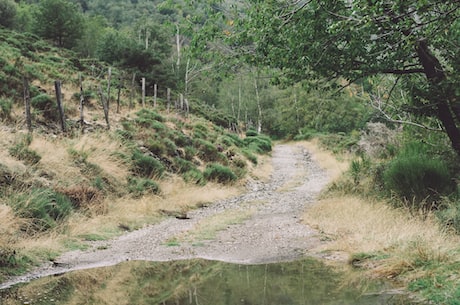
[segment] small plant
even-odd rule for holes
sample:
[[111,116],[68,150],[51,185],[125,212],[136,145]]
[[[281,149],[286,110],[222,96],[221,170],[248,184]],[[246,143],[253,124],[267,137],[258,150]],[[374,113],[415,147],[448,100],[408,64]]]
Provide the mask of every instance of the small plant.
[[245,157],[255,165],[259,164],[258,163],[258,161],[257,156],[256,156],[248,149],[243,149],[242,152]]
[[163,173],[164,173],[165,169],[164,165],[158,160],[150,156],[144,154],[136,150],[132,156],[132,160],[133,164],[132,169],[134,173],[142,177],[147,178],[158,177],[162,177]]
[[158,194],[160,193],[160,189],[157,183],[150,179],[140,178],[130,177],[128,180],[128,188],[130,193],[135,197],[140,197],[144,195],[149,193],[152,194]]
[[11,99],[5,98],[0,98],[0,119],[7,120],[8,120],[11,118],[11,114],[13,103]]
[[32,165],[36,164],[41,160],[41,156],[36,152],[28,147],[31,143],[33,138],[32,139],[32,135],[28,134],[27,134],[16,144],[8,149],[11,156],[15,157],[20,160],[24,161],[27,164]]
[[11,197],[9,205],[13,208],[14,212],[20,217],[26,218],[31,220],[30,223],[23,227],[23,230],[30,233],[38,232],[42,232],[56,227],[58,223],[66,218],[72,211],[72,204],[69,198],[66,196],[53,190],[45,188],[34,188],[27,192],[21,193]]
[[57,106],[49,95],[45,94],[39,94],[31,99],[31,104],[34,108],[39,110],[43,115],[44,118],[52,120],[57,120],[58,118],[58,113]]
[[195,168],[194,168],[187,171],[183,174],[183,178],[186,182],[195,184],[200,185],[204,185],[206,184],[206,180],[202,172],[199,170]]
[[251,150],[257,153],[261,154],[270,152],[272,149],[272,144],[270,138],[266,136],[260,135],[256,136],[249,136],[244,139],[244,142],[247,147]]
[[386,189],[392,192],[405,201],[412,202],[417,206],[421,208],[431,208],[426,205],[434,207],[438,204],[442,195],[447,195],[451,193],[455,190],[455,185],[454,180],[446,163],[441,160],[428,155],[424,148],[417,145],[408,145],[398,156],[389,163],[383,174],[383,179]]
[[185,173],[191,170],[196,168],[196,165],[190,161],[183,159],[179,157],[175,157],[173,162],[176,169],[178,173]]
[[221,183],[229,183],[237,180],[237,176],[233,173],[231,169],[225,166],[215,163],[211,163],[213,164],[208,164],[203,174],[205,178],[209,181],[215,181]]
[[197,141],[196,139],[196,147],[198,151],[198,155],[202,160],[209,161],[215,161],[219,160],[219,153],[217,147],[212,143],[202,139],[198,139]]
[[257,131],[253,129],[248,129],[246,132],[246,136],[249,137],[255,137],[259,135]]

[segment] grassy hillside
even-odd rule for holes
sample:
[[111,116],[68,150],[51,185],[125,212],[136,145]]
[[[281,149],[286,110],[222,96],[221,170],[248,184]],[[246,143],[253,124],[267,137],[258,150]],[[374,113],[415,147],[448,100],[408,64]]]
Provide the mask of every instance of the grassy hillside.
[[[20,272],[43,260],[51,260],[63,251],[83,247],[85,240],[105,239],[159,220],[164,210],[176,213],[183,213],[204,203],[234,194],[248,173],[258,162],[258,156],[271,150],[270,138],[250,132],[242,138],[224,128],[226,121],[221,115],[193,104],[191,114],[168,109],[165,100],[160,98],[155,109],[152,104],[152,98],[147,98],[146,107],[141,107],[139,92],[126,85],[120,89],[120,110],[113,106],[118,97],[117,80],[129,74],[112,68],[113,88],[110,95],[109,121],[111,128],[107,128],[99,95],[101,90],[105,96],[108,90],[107,66],[102,63],[79,59],[73,53],[52,47],[36,37],[0,29],[0,160],[0,276]],[[63,132],[60,128],[54,88],[54,80],[61,80],[67,130]],[[28,132],[25,121],[23,91],[25,77],[29,81],[33,132]],[[80,123],[80,76],[83,80],[85,103],[84,111],[85,121]]]

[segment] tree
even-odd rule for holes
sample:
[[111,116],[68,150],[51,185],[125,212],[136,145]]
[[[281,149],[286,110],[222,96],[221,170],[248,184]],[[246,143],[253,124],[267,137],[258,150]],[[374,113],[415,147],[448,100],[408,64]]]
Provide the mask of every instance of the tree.
[[38,9],[35,14],[35,33],[44,38],[52,40],[57,46],[62,47],[70,48],[74,47],[81,36],[83,32],[83,18],[76,4],[72,3],[67,0],[43,0],[38,5]]
[[16,14],[16,3],[11,0],[0,0],[0,26],[8,27],[12,27],[14,23]]
[[265,1],[251,0],[244,15],[240,14],[238,23],[243,29],[232,43],[234,47],[243,47],[251,52],[245,54],[251,62],[262,63],[282,70],[285,76],[297,81],[318,76],[332,79],[342,77],[352,82],[374,75],[393,74],[413,92],[411,103],[406,105],[405,110],[416,111],[426,116],[433,116],[440,122],[454,149],[460,156],[460,92],[458,88],[460,81],[460,1],[422,0],[397,0],[393,1],[377,0],[319,0],[287,1],[273,0]]

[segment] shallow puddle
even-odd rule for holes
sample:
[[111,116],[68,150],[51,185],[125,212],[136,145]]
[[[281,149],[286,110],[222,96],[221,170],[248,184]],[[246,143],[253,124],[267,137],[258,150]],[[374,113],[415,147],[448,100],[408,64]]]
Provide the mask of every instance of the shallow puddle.
[[145,262],[135,261],[122,263],[116,266],[76,271],[61,275],[47,277],[0,291],[0,305],[17,304],[136,304],[183,305],[187,304],[200,305],[250,305],[283,305],[338,304],[342,305],[351,304],[412,304],[409,299],[388,285],[378,282],[363,282],[357,273],[339,272],[314,259],[307,259],[293,262],[274,264],[242,265],[203,260],[197,260],[166,262]]

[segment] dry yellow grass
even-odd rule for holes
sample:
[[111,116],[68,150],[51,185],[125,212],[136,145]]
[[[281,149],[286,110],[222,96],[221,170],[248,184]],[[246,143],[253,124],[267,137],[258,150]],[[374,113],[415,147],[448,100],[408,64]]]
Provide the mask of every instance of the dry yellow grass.
[[34,134],[33,140],[29,147],[41,156],[40,165],[46,172],[54,174],[53,180],[61,181],[66,184],[71,184],[77,182],[75,178],[81,176],[80,171],[77,167],[70,166],[72,162],[67,150],[67,145],[63,144],[66,142],[61,139],[45,138]]
[[114,152],[121,152],[122,147],[119,142],[113,139],[105,132],[93,134],[86,134],[78,138],[72,146],[79,151],[86,152],[88,155],[88,162],[98,165],[104,172],[117,179],[121,180],[128,176],[129,170],[125,164],[115,157],[113,155]]
[[368,253],[384,255],[388,255],[388,259],[380,260],[372,272],[386,276],[394,276],[405,270],[412,269],[414,260],[429,260],[442,261],[447,260],[460,240],[458,237],[452,236],[442,231],[434,220],[434,217],[421,218],[410,216],[407,211],[392,208],[382,202],[370,203],[358,198],[349,196],[347,197],[323,199],[307,211],[304,215],[304,222],[316,229],[331,241],[321,246],[315,251],[337,251],[345,253],[349,258],[353,255],[359,253]]

